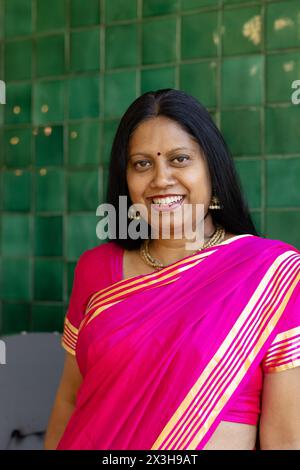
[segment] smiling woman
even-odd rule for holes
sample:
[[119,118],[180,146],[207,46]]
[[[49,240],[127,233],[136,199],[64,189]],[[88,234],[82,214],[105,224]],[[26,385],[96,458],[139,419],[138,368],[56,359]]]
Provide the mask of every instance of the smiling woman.
[[[197,204],[208,208],[212,193],[208,166],[198,142],[175,121],[165,116],[157,116],[141,123],[130,138],[128,149],[129,155],[127,167],[127,178],[130,200],[137,204],[144,204],[149,211],[148,220],[153,229],[154,222],[151,217],[151,208],[161,213],[170,212],[170,239],[167,245],[171,248],[176,243],[179,250],[183,249],[186,241],[184,237],[175,243],[174,235],[182,232],[182,225],[188,226],[190,222],[194,228],[196,224]],[[151,247],[154,252],[159,253],[162,260],[169,264],[173,259],[168,257],[168,253],[159,242],[153,241]],[[206,235],[214,231],[212,216],[208,213],[205,224]],[[185,206],[194,207],[194,211],[184,210]],[[162,217],[158,221],[162,226]],[[158,226],[158,231],[162,232],[162,228]],[[189,221],[188,216],[194,220]]]
[[[148,239],[118,238],[83,253],[78,262],[62,340],[66,353],[66,364],[49,424],[45,447],[61,449],[171,449],[252,449],[260,443],[265,449],[300,448],[300,395],[300,253],[296,248],[281,241],[258,237],[242,193],[232,159],[222,136],[207,111],[196,99],[179,90],[166,89],[146,93],[134,101],[121,119],[112,147],[108,201],[118,210],[119,196],[126,196],[128,205],[139,204],[146,208]],[[188,248],[186,236],[176,237],[185,222],[196,223],[200,205],[205,238],[193,249]],[[163,238],[161,229],[165,215],[169,215],[170,237]],[[157,228],[158,238],[151,238],[153,225]],[[154,220],[152,208],[159,217]],[[134,223],[144,222],[143,216]],[[185,207],[193,208],[185,214]]]

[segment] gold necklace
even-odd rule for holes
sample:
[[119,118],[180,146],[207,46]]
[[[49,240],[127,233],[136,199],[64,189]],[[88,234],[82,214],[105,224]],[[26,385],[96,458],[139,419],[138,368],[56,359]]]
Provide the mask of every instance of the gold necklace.
[[[152,256],[149,251],[149,245],[150,239],[146,239],[140,247],[140,255],[144,262],[148,265],[157,269],[161,269],[166,266],[161,262]],[[223,241],[225,237],[225,229],[218,225],[215,231],[208,241],[204,243],[201,247],[192,253],[191,255],[203,250],[207,248],[215,245]]]

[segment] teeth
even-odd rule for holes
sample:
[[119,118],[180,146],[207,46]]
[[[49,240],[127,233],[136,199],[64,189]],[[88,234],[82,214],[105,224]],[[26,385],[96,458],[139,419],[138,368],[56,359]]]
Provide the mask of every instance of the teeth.
[[171,196],[173,197],[161,198],[155,198],[152,200],[154,204],[170,204],[174,202],[181,201],[183,198],[183,196]]

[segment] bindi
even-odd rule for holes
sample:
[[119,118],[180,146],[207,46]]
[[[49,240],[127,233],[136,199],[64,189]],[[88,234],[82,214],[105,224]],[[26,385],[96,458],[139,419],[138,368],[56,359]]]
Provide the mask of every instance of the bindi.
[[161,155],[161,153],[159,152],[157,152],[157,155]]

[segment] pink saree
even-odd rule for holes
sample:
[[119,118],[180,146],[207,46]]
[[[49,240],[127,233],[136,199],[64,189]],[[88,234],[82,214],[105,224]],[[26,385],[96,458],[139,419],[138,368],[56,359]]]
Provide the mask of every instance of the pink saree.
[[[65,349],[76,356],[83,378],[77,397],[75,409],[56,449],[155,450],[153,449],[184,450],[203,449],[218,425],[238,403],[243,406],[243,392],[259,374],[276,372],[300,365],[300,252],[292,246],[277,240],[266,239],[250,235],[240,235],[220,244],[183,259],[159,271],[126,279],[112,277],[103,285],[97,287],[97,275],[92,261],[100,272],[109,271],[108,264],[121,260],[122,249],[112,242],[85,252],[77,265],[70,305],[66,317],[62,343]],[[240,419],[235,421],[252,423],[247,419]],[[90,290],[80,293],[88,284]],[[99,269],[99,259],[104,263]]]

